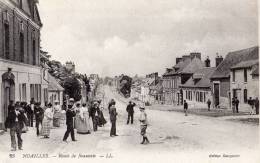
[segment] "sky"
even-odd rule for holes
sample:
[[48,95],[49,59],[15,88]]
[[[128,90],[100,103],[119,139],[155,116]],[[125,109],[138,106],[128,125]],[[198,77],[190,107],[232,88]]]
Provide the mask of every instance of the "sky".
[[211,60],[211,66],[215,66],[215,59],[216,53],[224,57],[229,52],[251,47],[258,45],[258,31],[257,0],[40,0],[38,5],[41,18],[43,25],[41,32],[41,45],[44,51],[48,51],[52,58],[61,62],[72,61],[75,63],[77,72],[89,74],[93,73],[97,73],[103,76],[113,76],[122,74],[133,75],[143,75],[155,72],[164,73],[166,68],[174,66],[176,57],[189,54],[191,52],[201,52],[203,61],[208,55]]

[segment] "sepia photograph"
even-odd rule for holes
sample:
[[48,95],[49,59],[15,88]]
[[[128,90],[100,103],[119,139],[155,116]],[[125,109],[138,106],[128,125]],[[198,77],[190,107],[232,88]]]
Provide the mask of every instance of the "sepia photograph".
[[259,130],[259,35],[258,0],[0,0],[0,163],[67,162],[76,162],[163,163],[181,162],[186,163],[260,163]]

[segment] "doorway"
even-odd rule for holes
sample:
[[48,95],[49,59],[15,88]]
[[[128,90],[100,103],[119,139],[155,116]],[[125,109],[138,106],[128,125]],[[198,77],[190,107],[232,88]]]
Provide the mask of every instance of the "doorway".
[[215,107],[219,106],[220,100],[219,102],[220,96],[219,98],[220,94],[219,96],[220,92],[220,84],[218,83],[214,83],[214,95]]

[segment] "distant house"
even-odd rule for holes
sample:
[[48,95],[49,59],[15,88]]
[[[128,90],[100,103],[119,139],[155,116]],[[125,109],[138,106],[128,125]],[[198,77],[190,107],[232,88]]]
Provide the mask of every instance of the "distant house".
[[251,96],[254,100],[256,96],[257,97],[259,98],[259,61],[255,59],[255,60],[242,61],[237,64],[236,65],[231,67],[230,76],[231,76],[230,87],[231,93],[231,97],[237,97],[240,102],[241,109],[245,109],[249,107],[248,102],[248,100]]
[[63,105],[63,95],[64,89],[58,82],[54,77],[49,74],[48,77],[48,82],[49,80],[48,87],[48,102],[54,104],[54,103],[56,100],[59,101],[60,105]]
[[199,53],[192,53],[189,55],[185,55],[181,57],[183,58],[176,58],[176,65],[171,69],[167,69],[166,73],[163,76],[163,100],[164,98],[166,104],[178,104],[182,105],[183,103],[183,91],[180,87],[180,85],[185,83],[192,75],[195,71],[202,68],[204,64],[201,60],[201,54]]
[[257,47],[253,47],[251,48],[245,49],[228,53],[224,60],[218,65],[217,64],[217,68],[211,77],[211,81],[213,92],[213,102],[215,107],[218,107],[229,108],[231,103],[230,81],[230,69],[242,61],[254,60],[258,60],[258,54],[259,48]]
[[214,72],[216,68],[214,67],[204,67],[204,68],[197,70],[188,81],[184,84],[180,86],[183,90],[183,95],[185,100],[189,102],[189,104],[193,104],[197,106],[207,107],[207,101],[209,98],[212,102],[212,95],[210,79],[211,76]]
[[150,86],[150,96],[152,97],[151,99],[151,103],[156,104],[162,104],[163,100],[163,89],[162,85],[163,81],[162,79],[159,79],[158,83],[156,85]]

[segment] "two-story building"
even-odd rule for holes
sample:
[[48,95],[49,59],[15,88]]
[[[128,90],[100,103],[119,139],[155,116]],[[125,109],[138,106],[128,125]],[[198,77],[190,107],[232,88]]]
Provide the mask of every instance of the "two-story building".
[[35,101],[44,103],[44,93],[43,89],[47,86],[42,77],[42,70],[40,66],[39,51],[40,53],[40,30],[42,26],[37,7],[37,1],[33,0],[1,0],[0,3],[0,75],[2,79],[0,81],[0,129],[4,127],[3,124],[7,116],[7,108],[11,100],[12,101],[24,101],[29,102],[33,97]]
[[180,87],[180,85],[185,83],[192,75],[195,71],[203,67],[203,63],[201,60],[201,53],[190,53],[190,55],[185,55],[181,57],[183,58],[176,58],[176,64],[172,69],[168,69],[166,73],[163,76],[163,97],[165,101],[165,104],[173,104],[182,105],[183,103],[183,91]]
[[259,63],[258,58],[254,60],[242,61],[235,65],[231,67],[230,75],[231,77],[230,85],[231,97],[237,97],[240,102],[241,109],[250,109],[249,105],[248,104],[248,100],[250,97],[254,100],[257,96],[259,99]]
[[[232,67],[240,63],[241,61],[258,60],[258,55],[259,47],[257,46],[237,51],[231,52],[228,53],[223,61],[218,64],[216,69],[212,76],[211,75],[211,80],[213,95],[213,103],[215,107],[224,108],[230,108],[231,106],[231,100],[232,96],[230,90],[231,83],[231,78],[230,71]],[[243,82],[242,80],[239,82]]]

